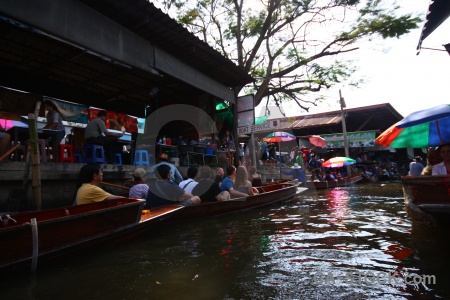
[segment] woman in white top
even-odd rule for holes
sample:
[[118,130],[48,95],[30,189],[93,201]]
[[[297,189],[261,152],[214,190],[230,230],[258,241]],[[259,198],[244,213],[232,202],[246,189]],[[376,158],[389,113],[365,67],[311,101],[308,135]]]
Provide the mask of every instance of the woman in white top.
[[187,173],[188,179],[185,180],[180,182],[179,185],[186,193],[192,194],[192,191],[194,187],[199,183],[194,180],[198,172],[198,168],[194,166],[190,166],[187,171]]
[[450,144],[446,144],[439,146],[438,150],[443,161],[439,163],[434,165],[432,171],[432,175],[450,175]]

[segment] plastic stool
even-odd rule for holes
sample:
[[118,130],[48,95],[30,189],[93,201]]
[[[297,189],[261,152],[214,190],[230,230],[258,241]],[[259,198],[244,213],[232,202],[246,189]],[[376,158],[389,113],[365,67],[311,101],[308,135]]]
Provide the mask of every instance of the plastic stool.
[[[59,162],[68,162],[73,163],[75,162],[75,158],[73,152],[73,148],[71,144],[61,144],[59,147]],[[67,157],[65,157],[65,150],[67,150]]]
[[115,160],[113,164],[123,165],[122,164],[122,155],[119,153],[115,153]]
[[146,150],[136,150],[134,154],[134,165],[144,165],[148,166],[150,165],[148,151]]
[[75,155],[74,153],[75,162],[79,163],[83,163],[83,159],[81,154],[80,153],[76,153]]
[[105,159],[103,146],[99,145],[91,144],[86,144],[85,147],[85,153],[84,162],[89,163],[105,163]]

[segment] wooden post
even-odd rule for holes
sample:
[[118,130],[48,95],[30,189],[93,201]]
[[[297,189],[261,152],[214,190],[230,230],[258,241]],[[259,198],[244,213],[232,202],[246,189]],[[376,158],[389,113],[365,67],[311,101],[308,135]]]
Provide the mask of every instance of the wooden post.
[[29,126],[29,138],[30,146],[31,162],[32,184],[32,191],[33,199],[35,203],[36,210],[41,210],[42,205],[41,196],[41,185],[40,162],[40,158],[39,151],[37,143],[38,138],[37,129],[37,125],[36,114],[32,113],[28,114]]
[[[346,117],[345,115],[344,108],[346,108],[346,106],[343,96],[342,98],[341,90],[339,90],[340,104],[341,108],[342,124],[343,135],[344,145],[345,156],[348,157],[349,157],[348,139],[347,134],[345,118]],[[351,174],[351,170],[350,166],[348,166],[346,167],[347,171],[347,175],[349,178]]]

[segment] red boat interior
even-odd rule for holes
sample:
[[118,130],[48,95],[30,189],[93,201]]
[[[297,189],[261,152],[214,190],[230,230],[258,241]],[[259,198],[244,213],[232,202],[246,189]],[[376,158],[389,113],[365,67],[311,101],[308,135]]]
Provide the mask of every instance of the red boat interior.
[[24,224],[29,223],[32,218],[36,218],[37,222],[52,220],[69,216],[74,215],[78,215],[95,211],[126,205],[132,205],[136,203],[142,202],[142,200],[127,198],[122,199],[117,199],[82,205],[70,206],[59,208],[46,210],[36,211],[24,212],[8,215],[0,215],[2,221],[0,223],[0,228],[20,226]]

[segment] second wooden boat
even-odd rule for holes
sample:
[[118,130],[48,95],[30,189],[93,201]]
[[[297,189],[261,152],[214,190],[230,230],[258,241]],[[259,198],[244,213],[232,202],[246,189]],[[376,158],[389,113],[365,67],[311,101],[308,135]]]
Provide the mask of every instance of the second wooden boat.
[[416,213],[424,213],[429,214],[432,216],[445,217],[450,215],[450,176],[444,175],[439,175],[435,176],[419,176],[415,177],[407,176],[401,178],[404,196],[406,205],[409,210]]
[[295,184],[285,182],[283,183],[273,183],[257,188],[260,193],[256,195],[242,198],[238,198],[226,201],[216,202],[203,202],[202,204],[194,206],[188,206],[172,217],[175,219],[182,219],[206,217],[221,215],[239,211],[243,211],[263,206],[290,199],[308,189],[306,188],[300,188]]
[[349,177],[342,179],[334,181],[330,181],[310,182],[306,182],[306,186],[310,189],[324,189],[331,188],[348,186],[358,182],[362,180],[362,176],[352,176],[354,177]]

